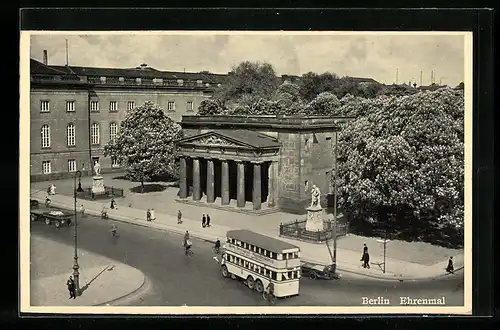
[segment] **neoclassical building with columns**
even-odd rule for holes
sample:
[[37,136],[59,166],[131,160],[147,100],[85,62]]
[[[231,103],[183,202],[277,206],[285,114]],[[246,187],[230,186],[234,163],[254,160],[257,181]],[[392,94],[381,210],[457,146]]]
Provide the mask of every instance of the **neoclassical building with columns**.
[[201,116],[183,116],[180,123],[184,132],[184,138],[177,142],[179,153],[180,174],[178,202],[210,204],[218,208],[234,209],[256,214],[264,214],[278,210],[302,214],[310,202],[312,185],[318,186],[322,193],[322,205],[326,205],[326,196],[332,193],[331,178],[334,161],[333,148],[339,124],[348,118],[316,117],[237,116]]

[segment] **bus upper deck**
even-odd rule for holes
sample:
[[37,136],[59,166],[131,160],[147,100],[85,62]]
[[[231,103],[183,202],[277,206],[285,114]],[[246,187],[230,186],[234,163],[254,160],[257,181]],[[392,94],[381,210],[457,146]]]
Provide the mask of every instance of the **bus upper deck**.
[[276,297],[297,295],[299,289],[300,267],[300,248],[292,244],[247,230],[229,230],[226,235],[225,252],[221,264],[223,277],[231,276],[233,278],[238,277],[246,281],[248,287],[261,293],[271,281],[274,285]]

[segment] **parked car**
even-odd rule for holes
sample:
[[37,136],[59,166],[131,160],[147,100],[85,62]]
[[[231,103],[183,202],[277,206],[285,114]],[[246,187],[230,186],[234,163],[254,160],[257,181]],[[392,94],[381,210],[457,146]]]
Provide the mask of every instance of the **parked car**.
[[71,227],[73,214],[51,208],[41,207],[43,208],[38,207],[30,209],[30,217],[31,221],[44,221],[48,225],[54,223],[56,228],[60,227],[64,224]]
[[301,275],[306,276],[313,280],[318,279],[325,279],[329,280],[334,279],[339,279],[340,275],[334,271],[334,267],[331,265],[323,265],[312,263],[306,262],[301,263]]

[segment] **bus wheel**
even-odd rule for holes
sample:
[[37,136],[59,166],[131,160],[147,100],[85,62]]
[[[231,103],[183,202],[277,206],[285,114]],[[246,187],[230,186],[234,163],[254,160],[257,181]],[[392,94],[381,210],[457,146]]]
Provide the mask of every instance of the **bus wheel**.
[[55,223],[55,227],[58,228],[60,228],[61,224],[61,222],[60,221],[56,221]]
[[237,279],[235,275],[234,274],[230,274],[230,276],[232,280],[236,280]]
[[264,290],[264,286],[262,282],[258,279],[255,282],[255,288],[258,293],[262,293]]
[[246,282],[247,285],[250,290],[253,290],[255,286],[255,284],[253,278],[250,276],[248,276]]
[[32,222],[37,220],[37,216],[35,214],[31,214],[30,218]]
[[223,265],[221,270],[222,272],[222,276],[225,278],[229,277],[229,273],[227,267],[224,265]]
[[313,273],[310,273],[309,278],[313,280],[317,279],[317,274],[315,272],[311,272]]
[[51,222],[49,218],[45,218],[45,223],[48,225],[50,225]]

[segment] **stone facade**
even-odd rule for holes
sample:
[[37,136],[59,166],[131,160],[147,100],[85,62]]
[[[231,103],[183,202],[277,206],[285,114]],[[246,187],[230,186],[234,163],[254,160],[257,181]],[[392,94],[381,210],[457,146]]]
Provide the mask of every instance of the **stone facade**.
[[[181,123],[186,138],[179,142],[182,157],[208,157],[208,155],[198,153],[196,148],[184,145],[184,141],[195,139],[200,136],[216,132],[222,136],[225,134],[232,135],[239,130],[248,130],[275,140],[279,146],[276,150],[276,155],[265,160],[275,165],[268,167],[267,174],[258,179],[268,188],[265,193],[273,202],[279,208],[289,212],[304,214],[310,203],[310,192],[313,185],[318,186],[322,193],[321,204],[326,206],[326,196],[332,192],[331,181],[331,172],[334,167],[334,156],[332,151],[336,136],[335,132],[339,129],[339,123],[349,118],[293,117],[280,118],[269,116],[254,117],[238,116],[183,116]],[[233,161],[251,161],[242,153],[230,155],[226,155],[225,159]],[[239,176],[236,185],[244,189],[244,180]],[[240,140],[245,141],[244,132]],[[249,171],[253,171],[255,167],[250,166]],[[254,145],[255,150],[259,150],[258,146]],[[248,174],[254,179],[256,175]],[[243,205],[241,201],[237,205]]]
[[[174,120],[179,122],[183,114],[195,113],[200,103],[211,95],[213,88],[205,85],[210,78],[213,87],[217,83],[205,74],[198,78],[195,73],[181,85],[172,87],[171,82],[159,84],[147,83],[144,77],[142,81],[134,79],[133,84],[126,82],[121,76],[175,75],[172,73],[139,69],[72,68],[57,66],[50,66],[31,60],[30,124],[30,177],[32,181],[43,181],[70,177],[74,174],[69,170],[80,170],[85,175],[89,175],[94,162],[97,158],[102,167],[102,172],[120,171],[119,164],[112,165],[112,160],[104,155],[104,147],[110,139],[110,128],[113,123],[119,124],[123,120],[130,105],[139,106],[146,101],[151,101],[163,108],[166,114]],[[89,146],[90,125],[95,123],[99,125],[99,143]],[[50,146],[42,149],[41,130],[44,125],[50,126]],[[75,124],[75,146],[68,146],[66,132],[68,124]],[[43,173],[42,162],[50,162],[50,173]],[[74,111],[66,111],[66,101],[74,101]],[[48,111],[42,111],[42,102],[48,104]],[[69,162],[76,164],[76,168],[69,169]],[[169,110],[169,104],[173,101],[174,108]],[[103,79],[96,79],[96,75],[101,75]],[[86,76],[89,71],[94,76]],[[198,84],[201,79],[204,84]]]

